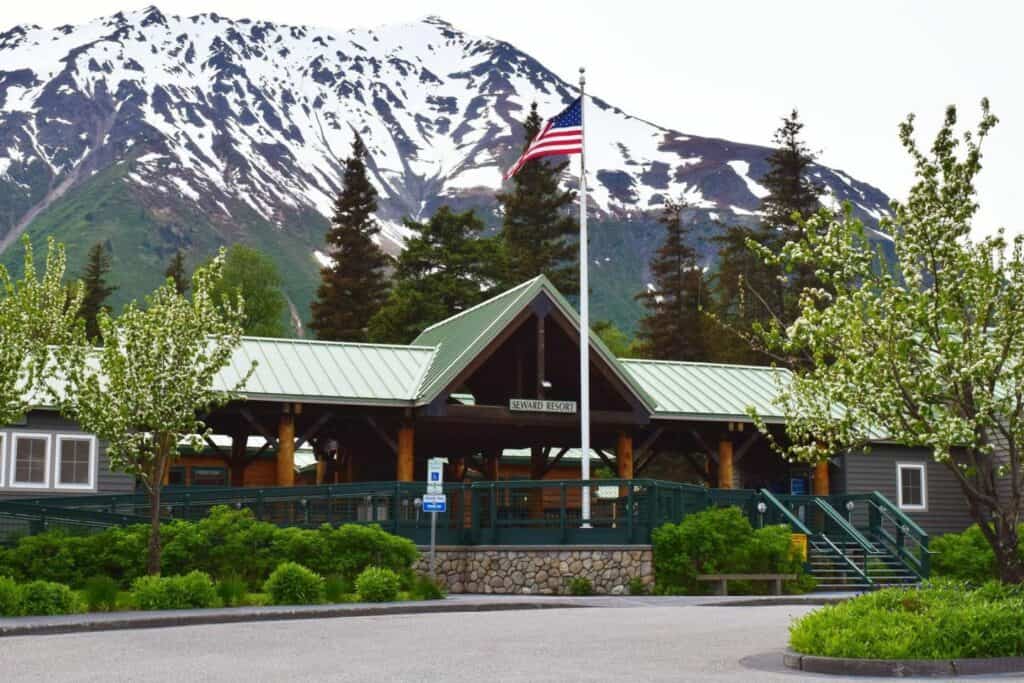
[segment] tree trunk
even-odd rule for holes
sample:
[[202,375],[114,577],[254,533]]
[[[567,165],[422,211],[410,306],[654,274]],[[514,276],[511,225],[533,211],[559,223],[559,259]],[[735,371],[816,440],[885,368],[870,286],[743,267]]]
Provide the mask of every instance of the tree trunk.
[[163,483],[162,477],[151,484],[150,491],[151,517],[151,527],[148,548],[147,573],[156,576],[160,575],[161,567],[160,509],[161,492]]
[[1024,583],[1024,564],[1019,549],[1019,539],[1017,531],[1012,524],[1001,523],[996,525],[997,548],[994,545],[998,576],[1002,582],[1010,584],[1019,584]]

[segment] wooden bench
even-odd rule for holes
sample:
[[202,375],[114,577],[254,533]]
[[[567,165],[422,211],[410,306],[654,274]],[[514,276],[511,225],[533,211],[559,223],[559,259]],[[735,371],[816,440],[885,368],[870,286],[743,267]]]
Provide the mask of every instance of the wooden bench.
[[782,589],[782,582],[796,580],[798,575],[792,574],[769,574],[703,574],[696,577],[698,582],[713,582],[717,584],[716,595],[728,595],[727,585],[729,581],[733,580],[756,581],[771,581],[773,586],[772,595],[781,595]]

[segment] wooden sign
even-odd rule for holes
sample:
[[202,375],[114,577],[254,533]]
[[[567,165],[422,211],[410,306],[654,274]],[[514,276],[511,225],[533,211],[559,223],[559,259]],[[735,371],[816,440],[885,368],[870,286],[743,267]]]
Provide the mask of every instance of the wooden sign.
[[576,401],[561,401],[538,399],[530,399],[514,398],[509,400],[509,408],[511,411],[526,412],[537,412],[567,414],[575,414],[577,411]]

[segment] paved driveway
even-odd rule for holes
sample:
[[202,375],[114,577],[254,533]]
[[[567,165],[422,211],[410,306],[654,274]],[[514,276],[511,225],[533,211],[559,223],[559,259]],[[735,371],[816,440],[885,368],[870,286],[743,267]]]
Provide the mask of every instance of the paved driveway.
[[488,681],[735,681],[798,681],[810,678],[783,670],[777,654],[785,645],[789,620],[813,608],[805,606],[722,607],[679,604],[652,607],[648,602],[634,607],[536,610],[365,617],[219,625],[0,639],[0,681],[188,682],[205,681],[443,681],[448,683]]

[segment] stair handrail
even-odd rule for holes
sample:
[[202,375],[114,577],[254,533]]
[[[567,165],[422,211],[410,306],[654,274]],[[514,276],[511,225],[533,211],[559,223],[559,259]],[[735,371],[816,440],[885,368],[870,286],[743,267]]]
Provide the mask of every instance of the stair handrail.
[[813,504],[823,512],[827,516],[848,536],[868,554],[879,554],[879,550],[862,534],[829,504],[819,497],[813,497]]
[[874,581],[843,552],[823,533],[818,535],[815,540],[819,539],[825,542],[834,553],[851,568],[859,576],[869,585],[874,585]]
[[[882,539],[890,544],[907,567],[921,578],[927,578],[930,573],[930,556],[935,553],[928,548],[928,534],[922,530],[905,515],[901,514],[897,515],[890,502],[875,491],[878,497],[890,505],[880,505],[876,500],[868,499],[868,504],[878,512],[880,518],[885,518],[894,523],[898,529],[898,537],[894,539],[891,533],[879,524],[876,532]],[[914,555],[906,546],[905,542],[907,538],[916,543],[920,552],[920,557]]]
[[813,535],[809,528],[788,508],[784,505],[771,492],[766,489],[761,489],[759,493],[768,505],[780,513],[786,520],[794,532],[804,534],[809,537]]
[[871,502],[874,502],[878,507],[886,510],[896,521],[905,526],[911,531],[919,537],[928,538],[928,534],[911,518],[902,511],[887,498],[878,491],[871,492]]

